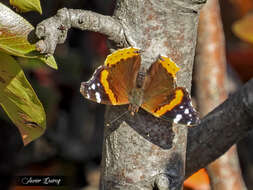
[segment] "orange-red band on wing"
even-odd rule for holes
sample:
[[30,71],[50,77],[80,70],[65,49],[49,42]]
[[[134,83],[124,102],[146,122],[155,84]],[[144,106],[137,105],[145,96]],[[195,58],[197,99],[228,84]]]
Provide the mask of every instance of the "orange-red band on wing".
[[183,99],[184,95],[184,93],[182,89],[177,89],[175,93],[175,97],[174,98],[170,103],[165,105],[161,107],[156,111],[154,113],[155,116],[158,117],[162,116],[163,115],[167,112],[173,109],[173,108],[181,103]]
[[140,50],[132,47],[130,47],[128,48],[120,49],[107,56],[106,61],[105,59],[104,65],[107,66],[111,67],[112,65],[116,64],[122,59],[126,60],[126,59],[139,55],[138,50]]
[[166,57],[160,57],[163,58],[159,60],[159,63],[166,69],[168,73],[172,74],[173,78],[177,77],[176,76],[176,74],[180,69],[170,58]]
[[116,105],[117,101],[114,95],[114,94],[110,88],[109,85],[107,78],[109,74],[110,73],[106,70],[103,70],[101,73],[101,84],[103,85],[104,89],[110,100],[112,104],[112,105]]

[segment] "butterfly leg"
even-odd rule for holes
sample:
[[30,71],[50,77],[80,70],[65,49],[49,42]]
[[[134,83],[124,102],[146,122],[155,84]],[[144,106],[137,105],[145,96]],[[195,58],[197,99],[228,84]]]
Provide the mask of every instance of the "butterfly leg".
[[138,112],[139,108],[139,106],[135,104],[129,104],[128,110],[129,110],[132,116],[134,116],[134,114]]

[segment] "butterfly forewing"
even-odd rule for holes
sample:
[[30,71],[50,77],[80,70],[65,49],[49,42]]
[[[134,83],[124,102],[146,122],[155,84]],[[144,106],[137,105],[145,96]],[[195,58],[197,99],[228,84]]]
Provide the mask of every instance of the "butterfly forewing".
[[83,96],[88,99],[98,103],[107,104],[111,104],[111,102],[109,96],[105,91],[104,87],[101,82],[101,72],[105,70],[104,66],[99,66],[95,71],[89,81],[81,83],[80,91]]
[[134,85],[134,81],[130,79],[136,78],[140,65],[140,56],[135,48],[125,48],[127,49],[122,49],[115,52],[108,56],[103,66],[99,67],[94,73],[90,80],[81,84],[81,92],[86,98],[99,103],[116,105],[129,104],[128,97],[129,93]]
[[141,107],[152,114],[157,117],[161,117],[169,120],[175,123],[180,123],[188,125],[192,125],[197,124],[199,120],[196,112],[192,106],[190,97],[186,89],[180,87],[176,87],[175,77],[176,73],[179,69],[173,61],[166,57],[162,57],[156,61],[150,68],[147,73],[145,86],[144,90],[144,94],[143,103]]
[[[163,103],[163,100],[157,97],[163,97],[169,93],[172,93],[174,89],[175,85],[175,80],[174,80],[176,72],[179,68],[175,66],[171,66],[171,70],[173,68],[175,71],[174,73],[170,73],[166,70],[168,69],[169,71],[170,67],[166,68],[162,66],[162,61],[163,60],[159,59],[154,63],[153,63],[148,71],[147,71],[145,84],[144,89],[144,96],[143,98],[144,102],[148,102],[152,104],[154,104],[150,102],[157,102],[162,101]],[[169,62],[169,60],[166,61]],[[156,97],[158,98],[153,98]]]

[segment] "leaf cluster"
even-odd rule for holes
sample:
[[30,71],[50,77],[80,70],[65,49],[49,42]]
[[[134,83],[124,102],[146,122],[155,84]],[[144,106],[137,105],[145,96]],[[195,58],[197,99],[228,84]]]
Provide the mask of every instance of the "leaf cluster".
[[[48,57],[39,53],[36,49],[35,44],[38,40],[35,35],[33,26],[28,21],[5,5],[0,2],[0,104],[13,123],[18,127],[25,145],[42,135],[44,133],[46,126],[46,115],[43,107],[35,92],[27,79],[21,66],[22,64],[31,65],[31,66],[43,63],[57,70],[57,65],[53,56]],[[10,0],[10,4],[15,7],[16,10],[20,12],[36,11],[42,14],[41,4],[39,0]]]

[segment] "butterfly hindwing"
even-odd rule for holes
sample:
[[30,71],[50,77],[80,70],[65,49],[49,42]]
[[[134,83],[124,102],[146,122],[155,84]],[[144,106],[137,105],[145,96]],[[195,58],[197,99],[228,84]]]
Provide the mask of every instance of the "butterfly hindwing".
[[166,103],[164,105],[159,107],[154,113],[165,119],[171,120],[175,123],[179,123],[189,125],[195,125],[199,123],[199,118],[197,113],[193,107],[191,101],[189,94],[185,88],[181,87],[177,87],[173,93],[170,97],[172,99]]
[[199,121],[197,114],[192,105],[190,97],[186,89],[181,87],[176,87],[175,76],[176,78],[176,73],[179,69],[174,62],[170,58],[162,57],[155,62],[154,62],[150,68],[147,73],[147,81],[144,90],[144,94],[143,103],[141,107],[155,116],[167,119],[175,123],[179,123],[189,125],[193,125],[198,123]]
[[134,85],[134,81],[129,78],[136,78],[140,65],[140,56],[136,48],[127,48],[125,49],[121,49],[116,51],[107,57],[103,66],[100,66],[94,73],[90,80],[81,84],[81,90],[80,90],[84,97],[93,101],[104,104],[121,105],[129,103],[128,98],[129,93]]

